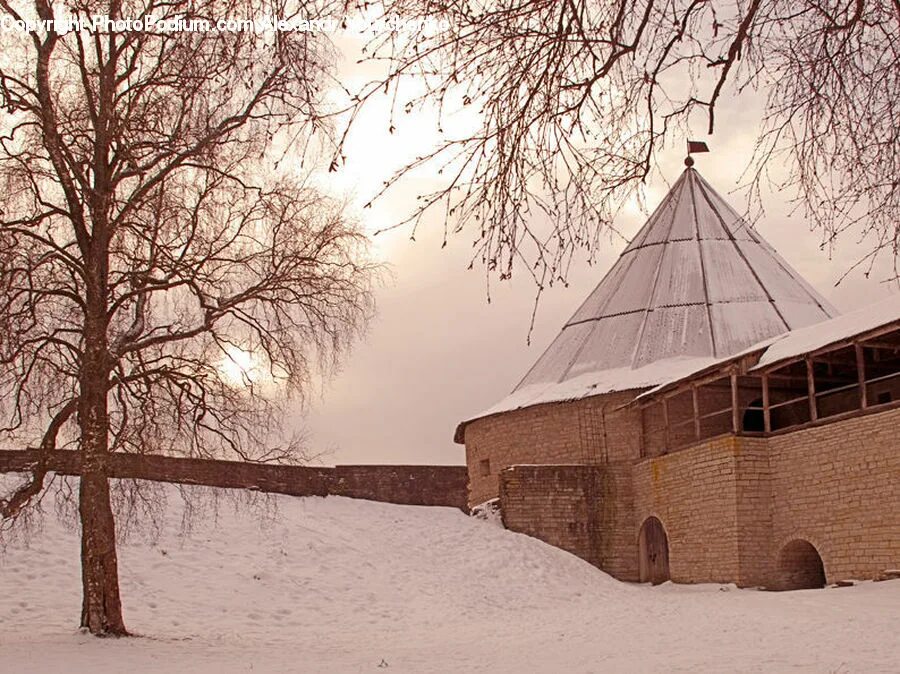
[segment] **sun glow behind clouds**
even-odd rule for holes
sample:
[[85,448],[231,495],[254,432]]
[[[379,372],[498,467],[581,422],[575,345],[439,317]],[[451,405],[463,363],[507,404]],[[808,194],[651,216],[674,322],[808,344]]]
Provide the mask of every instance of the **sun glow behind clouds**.
[[234,345],[230,345],[225,348],[225,352],[219,363],[219,370],[223,380],[228,384],[236,388],[256,385],[262,382],[271,382],[271,377],[258,356],[251,351],[246,350]]

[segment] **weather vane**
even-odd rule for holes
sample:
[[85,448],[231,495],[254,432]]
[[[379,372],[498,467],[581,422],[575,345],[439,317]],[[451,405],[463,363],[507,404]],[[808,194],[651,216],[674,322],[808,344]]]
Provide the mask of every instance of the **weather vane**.
[[687,156],[684,161],[684,162],[687,167],[692,167],[694,164],[694,160],[690,155],[694,153],[702,153],[710,151],[706,143],[702,141],[697,141],[687,140]]

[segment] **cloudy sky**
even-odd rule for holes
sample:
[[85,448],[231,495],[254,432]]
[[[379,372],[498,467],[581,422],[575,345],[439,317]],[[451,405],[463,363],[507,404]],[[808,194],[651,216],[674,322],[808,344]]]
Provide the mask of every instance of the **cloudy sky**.
[[[464,449],[451,440],[457,423],[492,405],[511,390],[626,246],[626,239],[608,239],[597,265],[587,266],[583,257],[572,267],[567,288],[557,287],[543,295],[529,346],[527,336],[535,288],[523,274],[503,284],[492,283],[490,304],[483,269],[467,270],[473,238],[466,231],[454,237],[443,251],[441,224],[433,219],[410,240],[410,230],[393,230],[374,238],[374,254],[389,265],[391,274],[377,294],[379,312],[364,343],[359,344],[345,362],[342,371],[312,399],[304,419],[297,415],[288,423],[308,429],[311,449],[328,452],[326,463],[464,463]],[[347,194],[357,215],[371,233],[399,220],[409,209],[429,178],[412,179],[367,210],[362,208],[393,171],[437,140],[435,119],[427,113],[404,118],[390,134],[386,103],[372,107],[362,118],[351,139],[347,161],[331,188]],[[844,312],[892,292],[877,269],[867,280],[860,271],[834,285],[865,250],[850,232],[829,252],[820,250],[818,236],[799,215],[790,216],[790,194],[770,193],[763,195],[766,212],[756,229],[814,286]],[[698,123],[696,138],[707,140],[713,152],[697,156],[696,169],[740,211],[745,205],[740,194],[729,195],[751,157],[761,99],[744,97],[740,102],[730,101],[717,115],[720,131],[708,138]],[[680,140],[662,155],[661,172],[647,187],[646,202],[651,211],[683,170],[684,146]],[[649,215],[634,206],[621,216],[616,225],[625,237],[634,235]],[[365,74],[353,67],[350,53],[342,66],[348,87],[359,83]]]

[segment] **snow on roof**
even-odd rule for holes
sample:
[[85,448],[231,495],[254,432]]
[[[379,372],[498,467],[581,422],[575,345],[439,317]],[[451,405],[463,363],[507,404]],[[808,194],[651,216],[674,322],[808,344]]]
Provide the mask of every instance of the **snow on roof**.
[[837,315],[837,311],[802,278],[694,169],[688,167],[609,271],[510,395],[472,419],[541,403],[575,399],[604,393],[650,387],[705,367],[775,335],[820,322]]
[[633,369],[626,367],[603,370],[598,372],[586,373],[559,383],[533,384],[518,388],[494,406],[480,413],[475,418],[479,418],[503,412],[549,402],[558,402],[575,400],[591,396],[646,388],[657,384],[662,381],[674,381],[716,363],[717,359],[701,357],[677,357],[655,362],[637,369]]
[[781,361],[797,357],[878,328],[900,321],[900,294],[895,294],[886,299],[818,324],[792,331],[775,340],[764,352],[754,370],[760,369]]
[[797,358],[831,345],[900,321],[900,293],[889,298],[814,325],[788,332],[759,342],[736,354],[704,364],[692,371],[678,373],[660,381],[657,386],[638,395],[635,400],[648,398],[673,384],[690,379],[704,371],[756,352],[762,352],[759,361],[749,371],[756,371],[781,362]]

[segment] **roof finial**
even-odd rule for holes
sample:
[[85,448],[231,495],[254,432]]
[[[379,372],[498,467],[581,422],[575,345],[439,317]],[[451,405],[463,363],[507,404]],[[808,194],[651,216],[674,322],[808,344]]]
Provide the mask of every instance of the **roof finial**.
[[697,141],[687,140],[687,156],[684,161],[686,167],[690,168],[695,164],[694,160],[690,155],[694,153],[698,153],[709,152],[709,149],[705,142]]

